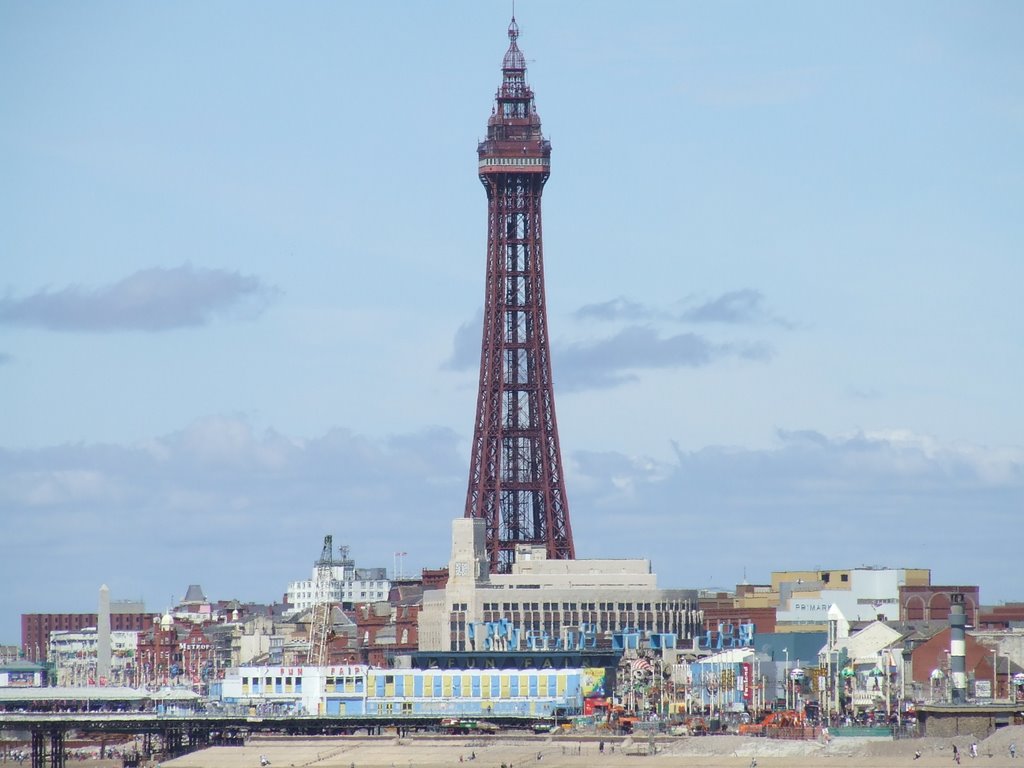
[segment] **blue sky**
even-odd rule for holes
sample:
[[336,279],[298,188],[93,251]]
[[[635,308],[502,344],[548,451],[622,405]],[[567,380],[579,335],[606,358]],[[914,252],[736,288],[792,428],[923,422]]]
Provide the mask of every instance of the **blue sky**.
[[[2,3],[0,10],[0,515],[5,526],[0,641],[17,642],[20,612],[93,610],[99,585],[161,611],[198,581],[212,597],[271,601],[309,570],[326,532],[349,546],[360,565],[392,565],[394,551],[407,551],[405,571],[446,563],[450,520],[462,513],[468,470],[484,277],[485,199],[474,168],[507,45],[508,2],[431,3]],[[932,567],[934,583],[979,583],[985,602],[1024,598],[1011,573],[1024,537],[1024,411],[1021,407],[1024,159],[1024,6],[1010,2],[808,3],[519,3],[516,17],[554,167],[544,195],[545,258],[558,420],[578,555],[651,558],[663,586],[726,587],[786,568],[878,566]]]

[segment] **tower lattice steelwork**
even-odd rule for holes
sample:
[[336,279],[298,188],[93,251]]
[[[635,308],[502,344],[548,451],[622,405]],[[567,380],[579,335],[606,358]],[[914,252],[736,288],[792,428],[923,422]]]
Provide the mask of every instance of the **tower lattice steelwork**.
[[479,177],[486,190],[488,202],[487,270],[479,388],[465,516],[485,519],[487,549],[491,572],[508,572],[519,544],[544,545],[549,558],[562,559],[575,557],[557,430],[545,301],[542,248],[541,195],[549,175],[551,144],[544,138],[526,78],[525,59],[517,44],[519,30],[514,17],[508,29],[510,43],[502,64],[503,78],[487,128],[487,138],[478,145]]

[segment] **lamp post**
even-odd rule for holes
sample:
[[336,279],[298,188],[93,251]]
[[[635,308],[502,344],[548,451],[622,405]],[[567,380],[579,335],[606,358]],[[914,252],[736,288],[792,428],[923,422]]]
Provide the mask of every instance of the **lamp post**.
[[993,650],[993,665],[992,692],[991,696],[993,704],[996,700],[998,691],[997,686],[997,662],[998,664],[997,650]]
[[1010,656],[1008,653],[1006,657],[1007,665],[1006,673],[1007,687],[1007,701],[1013,704],[1016,700],[1016,696],[1013,685],[1013,679],[1011,675],[1011,661]]
[[882,652],[883,669],[882,667],[883,677],[883,692],[885,697],[886,709],[886,713],[887,725],[891,717],[891,706],[892,698],[891,694],[890,667],[890,656],[888,650]]
[[784,670],[784,681],[785,709],[789,711],[790,705],[789,676],[789,653],[788,648],[784,648],[785,659]]
[[758,685],[760,673],[759,666],[759,661],[755,650],[753,654],[751,665],[751,678],[752,684],[751,699],[751,705],[755,718],[760,710],[758,706]]

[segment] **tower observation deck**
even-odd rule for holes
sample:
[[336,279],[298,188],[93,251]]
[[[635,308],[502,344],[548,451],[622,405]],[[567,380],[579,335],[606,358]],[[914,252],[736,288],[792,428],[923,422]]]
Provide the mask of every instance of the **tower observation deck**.
[[514,16],[508,29],[509,46],[502,63],[503,75],[484,141],[478,144],[478,173],[487,195],[488,225],[486,281],[479,386],[465,516],[484,519],[490,572],[509,572],[519,545],[545,546],[548,559],[575,558],[556,422],[545,299],[542,244],[541,195],[549,175],[551,146],[542,133],[531,90],[527,84],[525,59],[517,44],[519,29]]

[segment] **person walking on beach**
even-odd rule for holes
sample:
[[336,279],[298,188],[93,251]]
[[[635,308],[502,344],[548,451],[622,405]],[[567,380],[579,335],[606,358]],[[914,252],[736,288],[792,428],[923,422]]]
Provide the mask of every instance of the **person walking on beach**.
[[960,764],[960,756],[958,747],[954,743],[952,746],[953,760],[958,764]]
[[977,757],[978,754],[977,749],[977,745],[976,741],[972,741],[971,746],[970,744],[969,754],[972,759]]
[[1009,746],[1009,750],[1010,756],[1011,758],[1015,758],[1016,754],[1016,748],[1015,743],[1011,743]]

